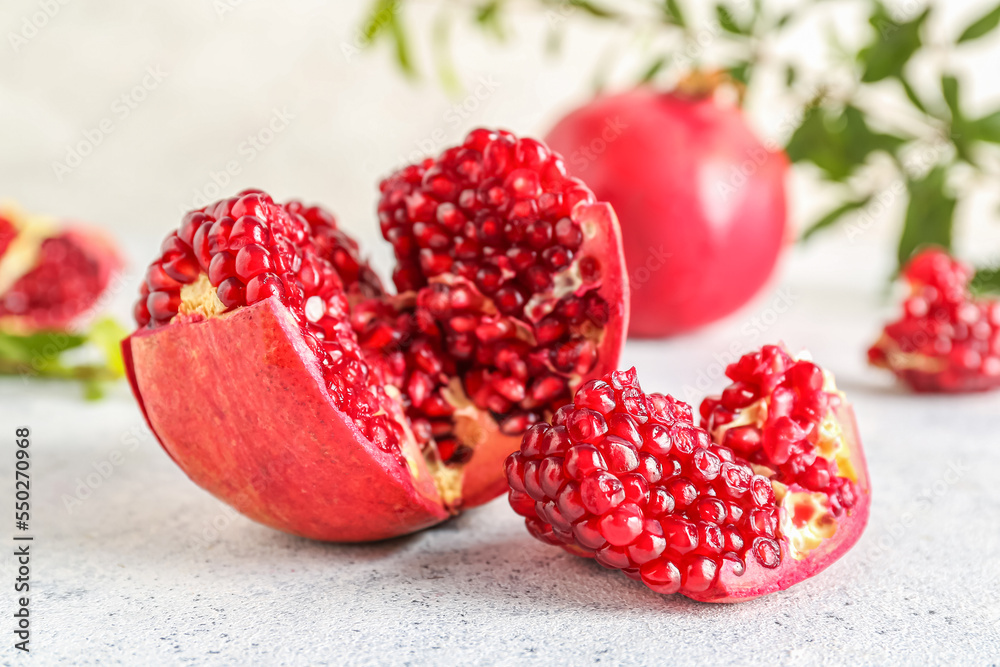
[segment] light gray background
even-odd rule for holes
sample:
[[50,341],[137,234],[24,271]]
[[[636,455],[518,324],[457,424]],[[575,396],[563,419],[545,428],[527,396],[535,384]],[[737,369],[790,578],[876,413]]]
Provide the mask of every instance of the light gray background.
[[[657,595],[617,574],[533,541],[502,499],[420,535],[367,546],[323,545],[285,536],[234,515],[187,480],[148,435],[124,385],[100,404],[83,403],[75,387],[0,381],[0,429],[28,423],[34,431],[33,655],[15,654],[9,620],[0,624],[0,658],[4,663],[247,664],[790,664],[998,664],[1000,660],[1000,434],[1000,396],[926,397],[903,393],[883,374],[864,366],[864,350],[893,309],[885,289],[900,202],[893,198],[861,235],[838,230],[790,253],[770,290],[741,312],[699,333],[659,343],[628,343],[624,363],[638,365],[644,386],[693,400],[718,387],[727,352],[783,339],[793,348],[809,347],[818,361],[835,372],[857,409],[875,488],[871,524],[857,548],[823,574],[786,592],[737,606],[709,606]],[[164,3],[70,2],[16,52],[8,40],[38,9],[37,0],[4,2],[0,51],[1,193],[34,210],[91,221],[120,236],[133,264],[112,305],[125,320],[143,267],[181,211],[234,159],[241,170],[227,191],[251,185],[328,204],[386,272],[391,252],[378,236],[374,213],[377,179],[421,149],[438,150],[477,124],[500,124],[520,132],[542,134],[567,106],[587,98],[593,63],[627,42],[626,33],[579,24],[559,61],[544,60],[542,45],[548,18],[519,15],[510,49],[494,46],[458,29],[455,43],[465,88],[451,98],[431,82],[412,86],[396,74],[384,47],[349,57],[364,3],[246,0],[221,16],[210,0]],[[986,183],[959,205],[960,250],[969,258],[994,261],[999,243],[996,184]],[[997,44],[988,42],[952,64],[975,91],[973,105],[995,104]],[[763,95],[750,103],[754,123],[763,138],[782,140],[795,100]],[[793,217],[799,226],[831,201],[808,168],[793,177]],[[79,166],[60,178],[52,165],[107,117],[114,128]],[[275,110],[294,117],[265,149],[249,160],[240,145],[270,123]],[[933,34],[954,33],[985,5],[960,1],[945,8]],[[124,119],[115,100],[141,83],[149,67],[166,75]],[[815,40],[795,36],[772,48],[800,53],[806,65],[823,62]],[[837,3],[831,17],[845,26],[847,39],[865,35],[848,3]],[[11,498],[12,456],[0,457],[1,498]],[[628,55],[611,79],[625,82],[643,62]],[[919,84],[932,91],[935,61],[917,66]],[[422,3],[414,16],[425,28],[435,17]],[[904,19],[920,7],[903,1],[893,9]],[[8,554],[0,576],[11,582],[15,565]],[[426,73],[430,63],[424,43],[417,52]],[[867,177],[883,177],[876,163]]]

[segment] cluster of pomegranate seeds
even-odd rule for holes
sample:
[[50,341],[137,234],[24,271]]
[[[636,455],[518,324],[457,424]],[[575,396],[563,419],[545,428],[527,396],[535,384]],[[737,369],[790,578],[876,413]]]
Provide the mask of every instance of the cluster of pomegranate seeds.
[[207,278],[224,312],[277,296],[298,321],[308,345],[320,360],[331,396],[338,408],[349,415],[368,438],[382,449],[401,457],[399,446],[404,431],[393,415],[398,411],[383,390],[384,382],[369,364],[349,322],[350,299],[379,295],[383,290],[376,276],[358,257],[356,244],[338,231],[334,217],[318,207],[304,207],[298,202],[278,205],[264,192],[250,190],[185,216],[179,229],[163,241],[160,258],[150,265],[134,312],[138,325],[155,328],[169,324],[178,313],[193,319],[204,315],[182,308],[182,289]]
[[[65,235],[47,238],[42,242],[34,268],[22,276],[0,296],[0,317],[30,315],[35,326],[43,329],[49,327],[59,328],[67,321],[91,307],[105,289],[107,280],[96,258],[91,256],[70,237]],[[4,221],[0,219],[0,254],[17,234],[4,233],[3,225]]]
[[535,425],[526,433],[520,450],[506,460],[510,505],[525,518],[528,529],[537,538],[626,573],[659,593],[699,594],[712,587],[725,560],[736,573],[743,571],[749,558],[766,568],[777,568],[783,555],[778,539],[778,509],[771,482],[735,456],[730,448],[713,443],[708,433],[694,425],[691,407],[666,395],[642,393],[633,369],[584,383],[575,394],[574,403],[557,410],[552,423]]
[[759,351],[748,354],[727,368],[726,375],[733,381],[720,396],[705,399],[700,406],[701,424],[719,443],[750,463],[760,465],[774,471],[769,478],[787,486],[794,485],[826,495],[828,508],[834,516],[840,516],[858,501],[858,491],[854,482],[839,471],[835,455],[838,445],[833,412],[842,399],[839,394],[829,390],[824,371],[812,362],[793,358],[780,346],[765,346]]
[[[409,166],[382,182],[378,211],[382,234],[393,246],[398,265],[392,277],[400,293],[419,291],[418,308],[428,311],[438,324],[444,344],[473,403],[502,417],[502,431],[516,435],[571,398],[568,376],[584,374],[593,369],[598,358],[597,333],[609,320],[609,305],[599,293],[601,258],[587,254],[584,230],[572,214],[575,205],[595,202],[594,194],[579,180],[567,176],[563,159],[539,142],[502,131],[474,129],[463,143],[417,165]],[[443,387],[443,379],[434,383],[435,390]]]
[[881,338],[868,352],[869,360],[873,365],[890,369],[917,391],[940,392],[978,391],[1000,387],[1000,301],[974,298],[968,289],[973,273],[970,268],[939,249],[929,249],[915,256],[902,272],[911,289],[901,319],[886,326]]

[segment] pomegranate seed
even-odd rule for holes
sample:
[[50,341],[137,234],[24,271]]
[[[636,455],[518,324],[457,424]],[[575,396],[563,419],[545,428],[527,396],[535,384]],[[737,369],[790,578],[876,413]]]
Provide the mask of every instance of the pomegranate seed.
[[[608,469],[613,473],[620,474],[635,471],[639,466],[639,461],[637,453],[634,447],[624,440],[615,436],[606,436],[596,446],[601,453],[608,465]],[[570,435],[573,436],[573,430],[570,426]]]
[[569,417],[566,425],[568,433],[574,442],[581,443],[594,443],[607,432],[607,425],[602,415],[596,411],[584,408],[573,412]]
[[642,581],[653,591],[663,594],[673,594],[679,592],[682,582],[681,575],[676,565],[668,560],[657,559],[647,563],[640,568]]
[[[628,549],[629,560],[639,565],[643,565],[658,558],[666,548],[666,541],[662,534],[657,534],[646,528],[640,534],[631,544]],[[652,524],[656,526],[655,522],[648,522],[647,520],[646,525]],[[662,529],[658,532],[662,533]]]
[[230,277],[222,280],[217,289],[217,295],[221,303],[227,308],[234,308],[246,303],[246,290],[245,286],[238,278]]
[[262,246],[267,246],[271,244],[270,232],[261,219],[251,215],[245,215],[236,220],[233,224],[228,239],[228,250],[237,251],[251,244]]
[[706,591],[714,582],[717,572],[717,563],[713,560],[705,556],[695,556],[688,561],[685,568],[682,573],[682,585],[686,590],[696,593]]
[[602,515],[621,504],[625,499],[624,487],[618,479],[609,473],[602,471],[598,471],[587,476],[580,483],[581,498],[584,505],[591,514]]
[[153,291],[147,296],[146,305],[149,313],[153,320],[161,322],[167,321],[177,314],[180,303],[180,295],[176,292]]
[[[566,477],[579,481],[593,472],[605,470],[607,466],[601,454],[595,447],[588,445],[577,445],[567,449],[564,464]],[[528,437],[526,433],[525,440]]]
[[698,534],[695,525],[690,522],[678,517],[668,517],[661,520],[661,524],[667,548],[674,554],[683,555],[698,547]]
[[604,516],[600,522],[600,530],[603,537],[611,544],[615,546],[627,546],[636,540],[642,532],[643,522],[641,512],[636,505],[623,504],[612,512]]
[[283,284],[277,276],[271,273],[262,273],[249,280],[246,286],[246,296],[248,304],[253,304],[270,297],[276,296],[282,299],[286,298],[286,292]]

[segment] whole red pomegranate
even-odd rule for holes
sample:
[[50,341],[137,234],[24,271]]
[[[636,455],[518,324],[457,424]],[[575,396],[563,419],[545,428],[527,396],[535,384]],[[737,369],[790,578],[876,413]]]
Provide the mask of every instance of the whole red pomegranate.
[[1000,388],[1000,300],[975,298],[969,290],[974,273],[970,267],[955,259],[942,249],[933,247],[924,250],[911,259],[902,272],[911,292],[904,303],[901,319],[887,325],[879,339],[868,351],[869,362],[875,366],[889,369],[917,392],[962,392],[983,391]]
[[746,303],[769,280],[786,237],[785,178],[789,163],[783,152],[771,152],[754,136],[739,108],[723,105],[707,95],[695,96],[642,89],[598,98],[566,115],[549,133],[547,143],[566,157],[569,173],[586,180],[599,199],[610,202],[620,219],[632,296],[630,336],[659,337],[685,332],[727,315]]
[[661,594],[679,593],[705,602],[735,602],[782,590],[823,570],[857,542],[869,518],[870,493],[866,465],[852,410],[831,376],[807,359],[795,359],[777,346],[765,346],[726,369],[733,382],[719,397],[706,399],[701,406],[701,429],[694,424],[691,407],[666,395],[642,393],[634,369],[585,383],[577,391],[573,402],[557,411],[551,423],[535,425],[525,434],[520,450],[506,460],[510,502],[536,538],[629,575]]
[[49,219],[25,214],[13,206],[5,206],[0,209],[0,331],[21,335],[45,331],[65,331],[86,318],[123,264],[119,253],[113,242],[100,231],[73,224],[61,225]]
[[598,202],[582,182],[566,175],[562,159],[539,142],[480,128],[438,157],[406,168],[383,181],[378,211],[382,232],[395,250],[397,295],[389,294],[327,210],[294,202],[280,204],[261,191],[247,191],[186,215],[149,269],[134,313],[140,328],[123,344],[131,383],[152,429],[166,450],[194,481],[250,517],[284,531],[322,540],[353,541],[380,539],[419,530],[505,492],[502,463],[530,425],[550,418],[579,385],[616,367],[627,326],[628,300],[618,225],[610,205]]

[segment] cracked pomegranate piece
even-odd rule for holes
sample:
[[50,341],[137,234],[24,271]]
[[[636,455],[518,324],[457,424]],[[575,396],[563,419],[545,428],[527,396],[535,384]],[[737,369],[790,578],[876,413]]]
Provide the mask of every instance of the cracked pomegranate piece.
[[782,590],[823,570],[856,543],[867,522],[870,496],[865,463],[851,409],[829,375],[810,361],[794,359],[779,347],[768,346],[730,366],[726,374],[734,381],[720,396],[703,401],[701,427],[695,426],[690,406],[667,395],[642,393],[634,369],[614,372],[580,386],[572,403],[557,411],[551,423],[533,426],[525,435],[519,452],[506,459],[510,503],[536,538],[615,569],[663,594],[678,593],[705,602],[735,602]]
[[904,269],[903,275],[910,287],[910,294],[904,303],[902,318],[887,325],[879,339],[868,352],[869,362],[875,366],[888,369],[918,392],[965,392],[991,390],[1000,387],[1000,301],[974,298],[968,288],[973,275],[972,270],[940,249],[931,248],[916,255]]
[[78,226],[60,227],[53,220],[25,214],[11,206],[0,207],[0,330],[16,334],[29,334],[41,331],[59,331],[68,329],[86,317],[122,266],[122,261],[114,243],[99,231]]
[[561,159],[539,143],[502,132],[474,130],[462,145],[384,180],[379,211],[383,231],[397,255],[397,295],[389,295],[327,211],[294,202],[282,205],[254,190],[188,214],[149,269],[135,313],[139,328],[124,345],[133,389],[162,445],[194,481],[252,518],[279,529],[317,539],[347,541],[378,539],[415,531],[506,491],[502,463],[530,425],[550,418],[580,384],[615,368],[627,326],[627,290],[617,222],[609,205],[597,202],[581,182],[565,177]]

